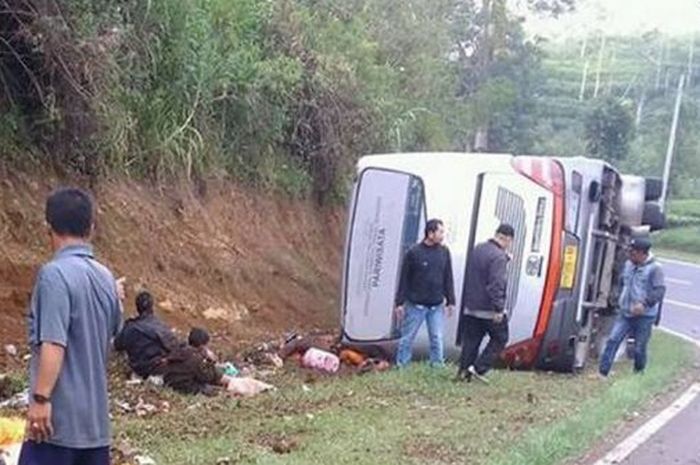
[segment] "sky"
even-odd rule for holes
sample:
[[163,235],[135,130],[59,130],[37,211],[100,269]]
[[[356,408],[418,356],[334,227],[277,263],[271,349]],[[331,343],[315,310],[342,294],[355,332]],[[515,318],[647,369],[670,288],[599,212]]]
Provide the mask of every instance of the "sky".
[[528,14],[525,24],[526,29],[531,33],[552,38],[578,37],[597,30],[603,30],[612,35],[630,35],[657,29],[663,33],[671,35],[685,35],[696,31],[700,37],[700,0],[577,0],[577,12],[555,19],[538,17]]

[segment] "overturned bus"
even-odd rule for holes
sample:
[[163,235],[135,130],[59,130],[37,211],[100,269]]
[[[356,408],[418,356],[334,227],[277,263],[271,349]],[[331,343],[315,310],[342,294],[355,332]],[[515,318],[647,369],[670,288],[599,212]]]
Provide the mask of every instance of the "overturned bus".
[[[451,251],[458,310],[462,308],[466,259],[475,245],[490,238],[500,223],[513,224],[516,233],[509,266],[506,310],[510,321],[510,340],[501,357],[506,365],[516,368],[536,368],[570,372],[583,367],[589,354],[601,345],[615,309],[618,287],[617,273],[624,260],[626,244],[631,234],[663,228],[665,222],[657,202],[661,190],[659,180],[621,175],[614,167],[600,160],[578,157],[568,158],[456,153],[408,153],[366,156],[360,159],[349,209],[341,299],[342,343],[370,353],[379,352],[390,357],[398,343],[399,331],[393,311],[402,258],[407,249],[422,239],[424,223],[430,218],[441,218],[447,229],[446,244]],[[459,355],[461,310],[445,320],[445,354],[455,360]],[[416,338],[415,355],[427,354],[428,338],[424,327]]]

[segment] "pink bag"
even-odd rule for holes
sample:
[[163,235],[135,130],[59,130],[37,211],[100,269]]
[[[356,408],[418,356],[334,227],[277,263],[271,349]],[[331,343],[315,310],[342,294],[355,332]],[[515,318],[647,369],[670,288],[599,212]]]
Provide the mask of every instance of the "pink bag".
[[316,348],[310,348],[305,353],[302,359],[302,366],[313,369],[329,373],[334,373],[339,370],[340,360],[336,355]]

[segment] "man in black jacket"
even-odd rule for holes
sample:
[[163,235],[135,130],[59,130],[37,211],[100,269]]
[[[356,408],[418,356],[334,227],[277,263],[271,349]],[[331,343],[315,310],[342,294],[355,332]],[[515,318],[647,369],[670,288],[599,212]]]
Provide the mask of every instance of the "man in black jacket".
[[146,378],[152,375],[159,375],[164,365],[166,356],[180,346],[180,342],[171,330],[160,320],[154,314],[154,302],[153,297],[148,291],[141,291],[136,298],[137,317],[127,320],[122,330],[114,341],[114,347],[116,351],[124,351],[128,354],[129,365],[134,372],[141,377]]
[[[508,250],[512,244],[514,236],[514,228],[507,224],[501,224],[496,231],[495,237],[476,246],[469,255],[465,275],[465,290],[464,315],[462,339],[462,350],[458,378],[470,379],[474,377],[482,381],[488,382],[483,375],[491,369],[496,359],[508,341],[508,326],[505,306],[507,283],[507,264],[509,260]],[[485,335],[489,334],[489,341],[483,352],[479,356],[479,348]]]
[[401,324],[401,337],[396,357],[396,364],[400,367],[408,364],[412,357],[412,346],[416,335],[425,319],[427,323],[430,344],[430,365],[439,366],[444,365],[443,344],[443,333],[444,305],[447,304],[448,317],[452,314],[455,302],[452,267],[449,249],[443,245],[445,230],[441,220],[433,219],[426,223],[424,240],[410,248],[403,259],[399,286],[396,298],[396,315]]

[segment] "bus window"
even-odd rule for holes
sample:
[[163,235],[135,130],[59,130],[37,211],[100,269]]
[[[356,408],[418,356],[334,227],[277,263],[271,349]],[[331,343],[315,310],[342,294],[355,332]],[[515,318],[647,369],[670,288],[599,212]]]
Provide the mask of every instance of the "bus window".
[[505,308],[511,310],[513,309],[517,300],[525,245],[525,240],[527,228],[525,214],[524,202],[523,198],[511,191],[503,187],[499,187],[497,197],[495,211],[495,215],[501,223],[507,223],[512,225],[516,231],[516,235],[511,252],[514,259],[509,263],[508,270],[508,284],[506,305]]
[[566,230],[576,234],[578,225],[581,197],[583,180],[582,176],[578,171],[573,171],[571,177],[571,188],[567,189],[566,202]]

